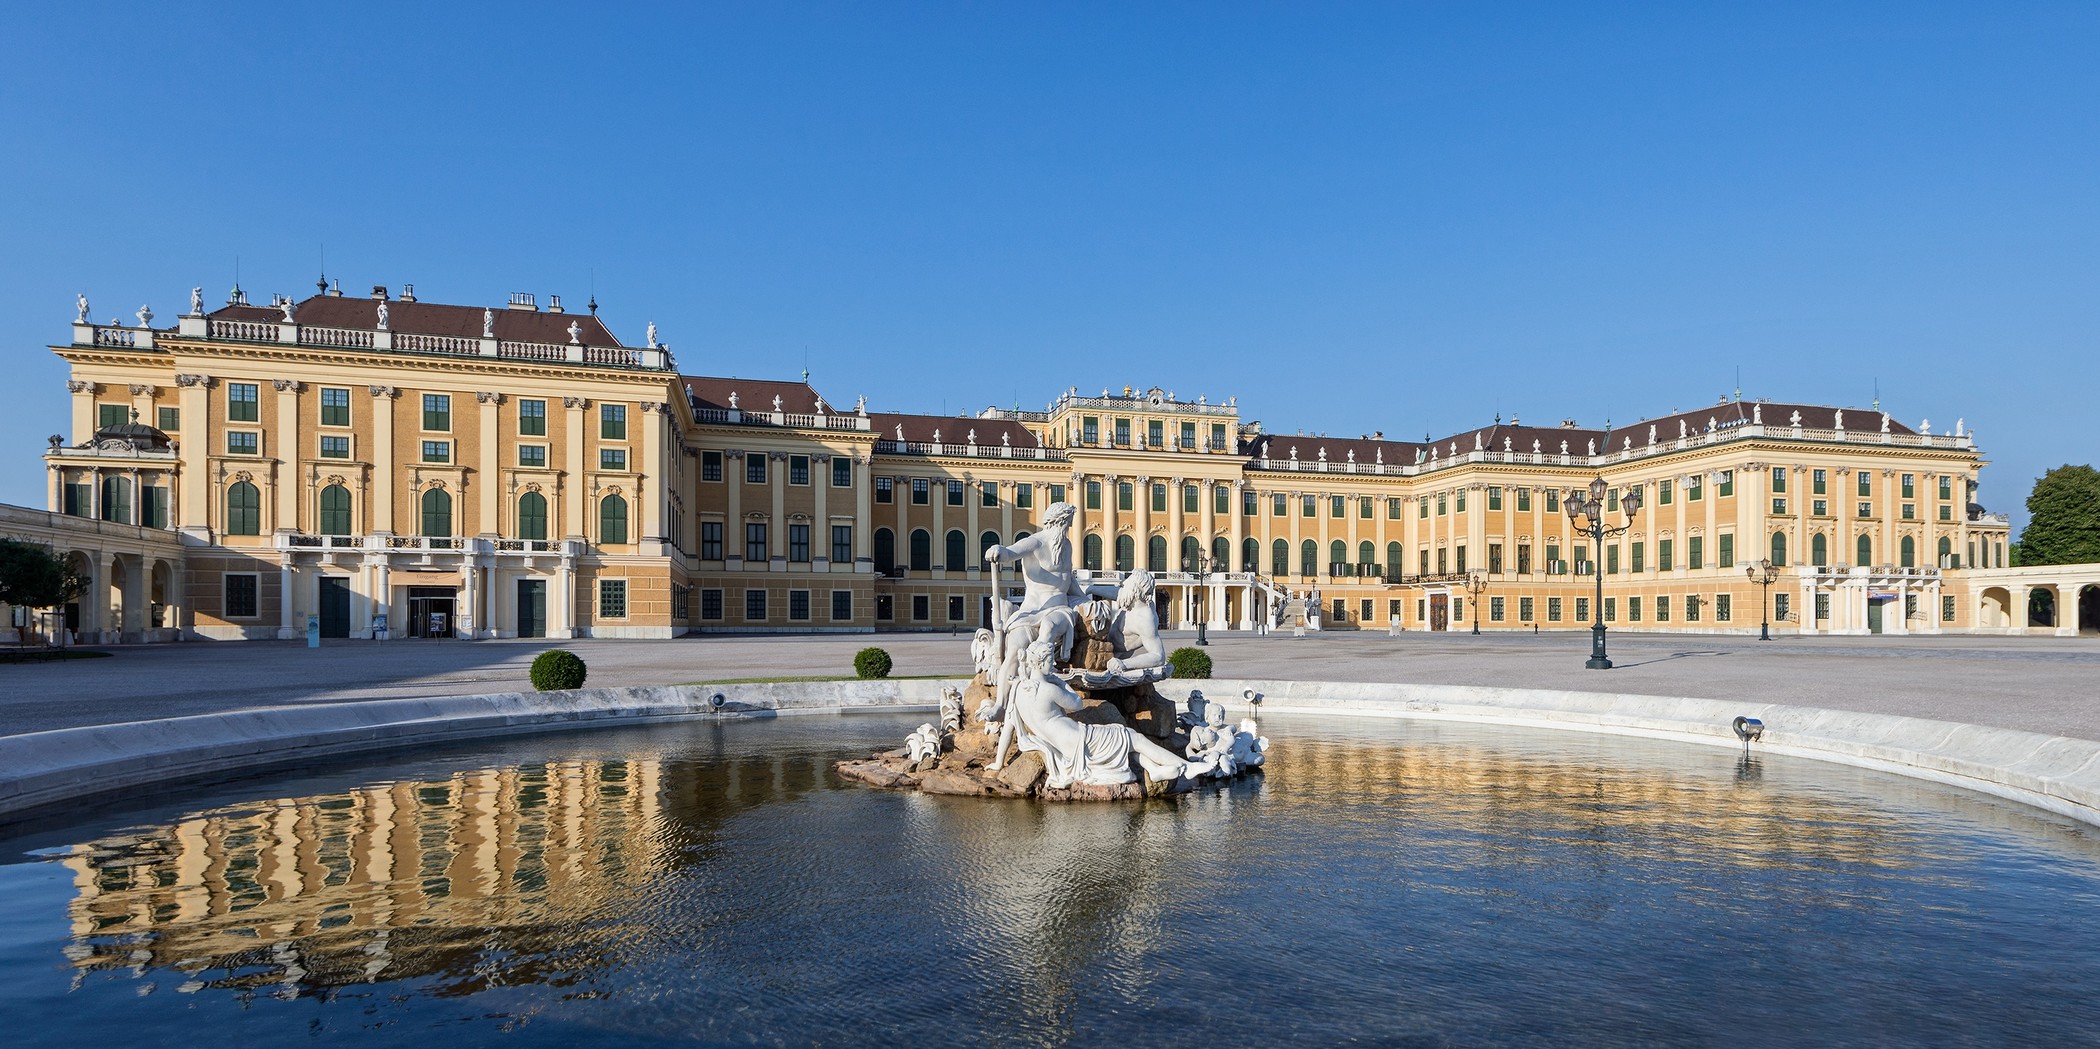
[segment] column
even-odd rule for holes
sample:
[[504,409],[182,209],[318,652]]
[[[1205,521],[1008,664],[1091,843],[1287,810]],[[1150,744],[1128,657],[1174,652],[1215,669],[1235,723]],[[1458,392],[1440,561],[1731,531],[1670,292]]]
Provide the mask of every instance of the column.
[[832,454],[818,453],[811,456],[811,481],[813,492],[812,559],[813,569],[820,572],[832,571],[830,532],[833,523],[828,512],[828,492],[831,486],[831,472]]
[[150,589],[147,579],[150,566],[146,556],[140,555],[135,568],[128,568],[125,574],[123,594],[123,615],[119,628],[125,640],[145,641],[144,634]]
[[980,523],[981,495],[976,477],[966,471],[964,475],[965,516],[966,520],[965,553],[968,558],[963,566],[970,581],[977,582],[983,561],[976,549],[982,529]]
[[548,597],[549,638],[575,638],[575,579],[572,558],[563,556],[556,571],[553,592]]
[[276,394],[275,424],[269,432],[271,458],[280,465],[273,475],[275,493],[273,531],[302,531],[299,504],[301,489],[297,467],[302,455],[300,445],[301,431],[298,419],[298,399],[306,384],[297,380],[279,379],[271,381]]
[[483,590],[481,583],[481,570],[470,555],[461,562],[462,600],[458,626],[458,633],[467,639],[476,639],[487,622],[480,607]]
[[183,429],[188,438],[180,441],[180,489],[178,505],[171,508],[171,522],[195,538],[207,539],[211,530],[210,477],[208,471],[211,425],[209,414],[209,388],[217,381],[208,375],[178,374],[176,378]]
[[893,545],[898,564],[908,570],[910,562],[909,531],[910,478],[898,477],[893,480],[893,498],[896,511],[896,525]]
[[771,491],[771,507],[768,531],[768,570],[774,572],[786,572],[788,567],[787,556],[788,526],[785,505],[787,485],[787,453],[782,451],[768,452],[768,480]]
[[[1229,504],[1229,537],[1230,547],[1228,554],[1235,568],[1240,567],[1239,560],[1243,555],[1242,551],[1245,537],[1244,494],[1246,486],[1245,480],[1235,480],[1230,483]],[[1250,603],[1243,601],[1243,605]]]
[[724,480],[726,499],[724,535],[724,562],[726,570],[735,571],[743,568],[744,546],[744,523],[742,511],[742,490],[745,483],[745,451],[741,449],[726,449],[724,453]]
[[88,643],[104,643],[108,640],[103,634],[108,629],[107,620],[111,602],[110,584],[115,556],[106,552],[96,552],[88,560],[90,575],[87,587],[79,599],[81,610],[79,634],[83,637],[94,639]]
[[1115,566],[1115,550],[1117,534],[1117,486],[1120,482],[1117,475],[1103,473],[1100,477],[1102,492],[1102,531],[1103,559],[1102,566],[1104,570],[1113,570]]
[[373,532],[382,535],[395,534],[394,494],[396,489],[396,457],[394,449],[394,408],[398,393],[397,388],[374,385],[369,387],[372,400],[372,479],[371,490]]
[[100,384],[79,380],[68,380],[67,387],[72,395],[72,444],[84,444],[91,440],[96,430],[96,420],[95,397],[102,388]]
[[591,401],[581,397],[563,397],[565,411],[564,476],[570,480],[569,491],[570,497],[564,501],[565,535],[571,538],[582,538],[589,534],[586,529],[586,505],[593,491],[586,476],[591,467],[586,459],[585,440],[588,422],[585,414]]
[[855,467],[855,562],[852,570],[858,573],[869,573],[873,572],[872,553],[872,496],[873,480],[872,469],[873,459],[871,455],[855,455],[854,459]]
[[929,553],[930,563],[934,569],[932,578],[939,579],[946,577],[946,572],[953,567],[946,564],[945,542],[947,493],[947,478],[938,477],[931,479],[941,484],[937,489],[929,482],[929,500],[932,522],[930,530]]
[[277,637],[281,640],[291,640],[298,636],[295,632],[294,607],[296,600],[295,587],[298,575],[289,552],[279,554],[283,559],[280,568],[280,589],[279,593],[280,619]]
[[[403,629],[392,614],[389,555],[382,551],[375,555],[376,559],[372,564],[373,572],[373,590],[370,599],[373,605],[371,616],[386,615],[389,637],[398,636]],[[372,623],[368,621],[367,630],[376,629]]]
[[[477,467],[484,475],[479,494],[478,527],[471,533],[462,526],[460,534],[500,535],[502,517],[499,505],[500,485],[494,482],[504,464],[500,449],[500,407],[505,401],[504,395],[498,392],[481,391],[476,393],[479,425]],[[463,464],[466,458],[462,455],[455,457]]]
[[[1142,475],[1135,478],[1133,497],[1133,568],[1138,569],[1148,568],[1147,559],[1150,537],[1151,477]],[[1170,571],[1173,567],[1173,552],[1170,548],[1167,564],[1163,568]]]

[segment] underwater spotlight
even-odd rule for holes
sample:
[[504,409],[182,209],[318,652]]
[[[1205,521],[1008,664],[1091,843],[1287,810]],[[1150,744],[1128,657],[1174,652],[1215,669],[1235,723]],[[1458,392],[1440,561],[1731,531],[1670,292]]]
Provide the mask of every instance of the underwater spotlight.
[[1764,724],[1760,719],[1738,716],[1733,720],[1733,728],[1736,735],[1747,744],[1761,739],[1764,729]]

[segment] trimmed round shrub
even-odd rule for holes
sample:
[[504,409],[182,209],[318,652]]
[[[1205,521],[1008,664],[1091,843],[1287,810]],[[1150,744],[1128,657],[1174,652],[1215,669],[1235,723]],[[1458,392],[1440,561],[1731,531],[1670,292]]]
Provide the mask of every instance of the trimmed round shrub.
[[581,688],[586,680],[587,669],[583,659],[568,651],[559,649],[549,649],[537,656],[531,664],[530,681],[537,691],[569,690]]
[[1183,647],[1174,650],[1169,654],[1168,661],[1173,671],[1173,677],[1183,679],[1207,679],[1212,676],[1213,662],[1208,652],[1201,648],[1193,647]]
[[893,660],[885,650],[875,647],[868,647],[857,652],[853,661],[856,674],[860,679],[874,679],[887,678],[893,667]]

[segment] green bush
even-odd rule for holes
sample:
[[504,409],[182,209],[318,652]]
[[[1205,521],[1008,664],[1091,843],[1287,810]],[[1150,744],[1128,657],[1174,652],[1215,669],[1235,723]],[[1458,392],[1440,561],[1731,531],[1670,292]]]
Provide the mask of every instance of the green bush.
[[1173,677],[1180,679],[1207,679],[1212,676],[1213,662],[1206,650],[1194,647],[1181,647],[1170,652],[1168,659],[1173,671]]
[[537,656],[530,667],[530,681],[537,691],[567,690],[581,688],[585,682],[587,670],[584,660],[569,651],[558,649],[549,649]]
[[854,658],[854,668],[858,677],[862,679],[874,679],[887,678],[893,667],[892,657],[882,648],[868,647],[857,652]]

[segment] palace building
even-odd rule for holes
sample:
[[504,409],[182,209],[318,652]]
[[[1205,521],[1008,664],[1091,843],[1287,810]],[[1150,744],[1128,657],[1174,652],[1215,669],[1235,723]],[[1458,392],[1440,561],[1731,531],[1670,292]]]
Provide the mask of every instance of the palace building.
[[[685,374],[655,334],[626,345],[597,316],[520,294],[501,306],[435,304],[378,286],[368,298],[331,291],[262,307],[239,293],[209,312],[197,292],[175,325],[92,323],[84,299],[69,342],[51,348],[71,366],[71,433],[51,439],[47,512],[17,511],[4,525],[74,557],[93,585],[65,618],[88,641],[301,637],[311,617],[325,637],[669,637],[702,632],[956,630],[985,623],[995,586],[982,551],[1024,536],[1052,503],[1076,505],[1075,560],[1103,581],[1141,568],[1157,575],[1163,625],[1214,628],[1573,630],[1600,617],[1616,629],[1754,633],[1768,608],[1775,631],[1847,634],[2026,630],[2027,585],[1987,575],[2005,567],[2008,520],[1973,503],[1981,460],[1973,432],[1906,425],[1879,411],[1731,400],[1610,429],[1501,423],[1419,441],[1284,433],[1244,416],[1236,400],[1185,399],[1160,388],[1060,394],[1042,411],[992,409],[957,417],[887,412],[829,398],[808,383]],[[1563,512],[1566,494],[1603,478],[1610,525],[1624,524],[1619,495],[1638,486],[1644,499],[1627,532],[1592,550]],[[1745,574],[1760,558],[1783,567],[1767,592]],[[2061,608],[2100,581],[2053,581]]]

